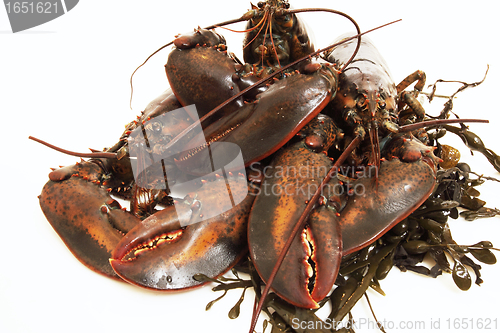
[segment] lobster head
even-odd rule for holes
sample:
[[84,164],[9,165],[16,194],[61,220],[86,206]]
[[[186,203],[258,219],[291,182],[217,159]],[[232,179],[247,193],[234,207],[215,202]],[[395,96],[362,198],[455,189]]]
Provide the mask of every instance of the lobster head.
[[252,9],[245,16],[249,17],[247,28],[247,33],[244,40],[244,59],[246,63],[255,64],[259,64],[265,66],[285,65],[304,56],[313,52],[314,48],[307,34],[303,23],[299,20],[295,14],[290,14],[286,11],[291,7],[287,0],[269,0],[265,2],[259,2],[256,6],[252,5]]
[[[397,118],[397,104],[396,100],[397,94],[396,87],[384,60],[376,50],[372,42],[363,35],[360,48],[354,59],[339,76],[339,89],[334,102],[330,104],[328,112],[339,124],[348,129],[347,134],[353,137],[359,136],[363,139],[368,138],[370,144],[364,146],[373,148],[369,151],[360,154],[369,155],[368,163],[379,165],[380,153],[379,136],[386,137],[389,133],[398,133]],[[324,56],[328,61],[342,67],[356,48],[356,42],[348,41],[331,50]],[[344,40],[353,34],[347,34],[338,38],[336,42]],[[361,164],[364,157],[360,157],[357,163]]]

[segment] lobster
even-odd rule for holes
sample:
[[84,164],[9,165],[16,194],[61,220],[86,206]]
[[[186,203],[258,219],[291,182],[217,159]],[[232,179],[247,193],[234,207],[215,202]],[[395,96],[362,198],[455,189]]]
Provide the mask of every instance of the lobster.
[[[85,201],[99,209],[95,209],[99,216],[91,216],[91,214],[87,212],[83,212],[88,218],[95,219],[102,219],[102,216],[109,216],[105,219],[112,221],[113,228],[109,231],[112,233],[115,232],[115,234],[109,237],[114,239],[109,241],[110,247],[104,252],[109,253],[116,246],[116,242],[120,235],[116,235],[116,230],[119,230],[123,233],[128,232],[126,238],[122,239],[121,243],[126,245],[122,247],[112,255],[113,258],[111,262],[113,267],[119,267],[123,264],[122,255],[128,250],[127,246],[133,248],[140,243],[141,245],[147,243],[150,248],[161,248],[160,242],[155,240],[155,244],[150,245],[152,236],[146,235],[144,231],[136,231],[140,229],[134,229],[134,224],[139,224],[139,219],[133,217],[119,209],[119,207],[115,200],[108,199],[105,188],[111,188],[114,193],[117,194],[121,192],[126,194],[123,196],[126,197],[134,190],[133,198],[137,199],[137,198],[141,197],[141,190],[134,185],[131,175],[130,169],[123,159],[117,159],[117,161],[107,158],[99,158],[95,154],[93,160],[89,162],[84,162],[77,166],[67,168],[54,171],[50,176],[51,182],[44,191],[41,199],[46,208],[43,210],[47,211],[47,207],[51,205],[54,202],[58,201],[63,197],[68,197],[68,194],[75,195],[75,197],[70,199],[69,202],[75,202],[78,200],[76,196],[82,197],[80,196],[90,193],[91,194]],[[287,133],[292,133],[287,136],[286,139],[279,139],[280,143],[272,143],[272,149],[274,151],[262,153],[258,151],[258,156],[250,155],[250,157],[244,155],[245,164],[250,163],[256,160],[260,160],[272,154],[282,146],[280,141],[289,141],[292,136],[297,133],[305,138],[304,141],[299,143],[301,145],[305,143],[313,151],[322,149],[329,146],[328,144],[316,146],[316,140],[318,135],[313,133],[312,138],[302,132],[296,132],[294,133],[287,130]],[[167,100],[170,102],[172,98],[170,93],[168,100],[163,97],[152,103],[151,107],[146,109],[144,113],[138,121],[137,123],[146,122],[149,117],[154,121],[155,113],[159,110],[165,110],[163,103]],[[132,210],[135,215],[141,218],[143,218],[154,211],[154,207],[148,207],[148,203],[141,202],[141,203],[136,202]],[[172,210],[167,208],[146,218],[143,222],[140,222],[141,227],[148,225],[154,226],[153,225],[152,221],[159,218],[162,219]],[[427,186],[423,191],[423,193],[416,195],[416,202],[411,205],[413,207],[426,198],[425,197],[426,193],[428,193],[432,183],[427,178],[426,182]],[[384,180],[387,173],[383,167],[385,163],[389,164],[390,162],[383,162],[378,179],[379,190],[383,192],[384,186]],[[90,263],[89,266],[102,271],[109,275],[114,276],[114,273],[108,269],[102,268],[101,264],[95,263],[93,261],[96,257],[89,258]],[[123,142],[121,142],[105,152],[109,153],[126,154]],[[250,219],[250,224],[258,218],[257,213],[264,213],[267,209],[252,209],[252,215]],[[252,96],[249,98],[259,98],[259,101],[256,105],[262,105],[267,106],[265,97],[270,95],[266,95],[266,92],[262,92],[261,99],[256,96]],[[154,200],[159,203],[164,203],[169,204],[168,199],[161,192]],[[77,212],[77,207],[70,207],[67,211],[72,213],[76,217],[73,219],[78,219],[78,216],[82,214],[82,212]],[[168,285],[173,281],[169,281],[170,273],[166,273],[162,275],[165,277],[162,281],[162,285]],[[196,203],[196,200],[192,200],[189,204],[189,210],[193,211],[199,209]],[[177,242],[177,236],[175,230],[171,235],[167,235],[165,242],[169,242],[168,238],[172,237],[172,243]],[[145,125],[146,131],[155,131],[155,127],[154,122],[151,122]],[[147,257],[149,253],[153,253],[153,251],[144,250],[144,254],[139,254],[137,261]],[[105,238],[104,233],[100,234],[92,234],[91,238],[94,240],[101,241],[99,238]],[[306,116],[303,121],[303,125],[310,124],[315,118]],[[168,170],[176,169],[172,165],[177,164],[181,168],[189,166],[175,161]],[[336,208],[340,213],[344,212],[340,208],[348,209],[349,205],[348,203],[345,207],[341,207],[346,204],[341,202],[340,206]],[[281,89],[280,82],[274,84],[276,88],[269,88],[269,94],[272,94],[271,90],[276,90]],[[330,281],[326,286],[322,286],[322,289],[329,291],[334,282]],[[199,52],[213,52],[213,49],[200,47],[196,50],[202,50]],[[188,272],[186,276],[192,276],[194,272],[200,272],[200,268],[195,267],[193,271]],[[370,134],[368,135],[372,141],[378,140],[378,134]],[[421,148],[420,145],[417,151],[424,151],[424,155],[429,153],[426,148]],[[167,233],[171,232],[162,225],[161,234]],[[57,221],[61,217],[51,217],[47,216],[50,221]],[[355,153],[353,158],[360,160],[361,153]],[[51,188],[57,186],[57,184],[62,184],[59,188],[57,193]],[[305,68],[304,71],[312,71],[306,75],[314,75],[315,72],[310,69]],[[340,253],[338,250],[339,246],[337,239],[337,244],[335,246],[337,250],[335,255],[338,257]],[[372,163],[376,163],[378,159],[373,155],[371,155]],[[432,178],[432,173],[425,169],[423,173],[415,172],[418,174],[426,173],[431,175],[430,178]],[[385,222],[384,228],[388,228],[395,222],[389,223]],[[188,97],[193,97],[192,91],[183,94]],[[236,110],[229,110],[224,116],[233,114]],[[167,128],[171,131],[170,136],[175,137],[174,131],[171,127]],[[368,145],[365,142],[360,144],[361,148],[365,149]],[[128,279],[129,274],[122,271],[120,271],[123,276]],[[217,100],[213,101],[211,96],[209,101],[216,105],[219,103]],[[292,76],[286,79],[291,81],[300,76]],[[273,163],[283,163],[277,156],[276,159]],[[99,182],[97,186],[101,186],[99,190],[95,190],[95,182]],[[399,216],[395,219],[401,219],[404,215],[404,213],[398,213]],[[218,96],[223,102],[228,96]],[[131,124],[125,133],[131,130],[135,126]],[[215,180],[214,182],[209,184],[220,184],[220,180]],[[205,106],[208,104],[203,103],[204,106],[209,110],[214,107]],[[330,89],[320,88],[319,90],[325,91],[332,90],[330,87]],[[262,230],[263,228],[256,227],[250,230]],[[202,190],[196,197],[203,197]],[[238,232],[239,236],[235,238],[241,240],[241,232]],[[69,242],[71,242],[68,236],[62,236]],[[358,240],[355,240],[356,246],[363,246],[358,243]],[[307,307],[314,307],[314,304],[306,304]],[[84,248],[88,248],[88,243],[80,247]],[[373,237],[370,238],[362,244],[373,240]],[[84,257],[88,254],[81,253],[78,255]],[[331,71],[332,78],[335,78],[335,73]],[[54,207],[53,211],[58,211],[59,207]],[[247,133],[240,135],[245,138],[248,134]],[[77,235],[78,240],[85,238]],[[144,275],[138,275],[141,276],[137,280],[143,279]],[[188,100],[183,102],[182,104],[189,104]],[[101,260],[102,264],[106,264],[106,260]],[[220,272],[216,272],[214,276],[220,275]],[[397,174],[403,174],[408,172],[403,171]],[[176,108],[180,106],[172,102]],[[351,124],[347,120],[347,128]],[[266,235],[273,234],[270,232],[265,232]],[[157,233],[157,230],[151,230],[151,232]],[[244,211],[249,212],[248,206]],[[328,73],[328,69],[322,69],[327,73]],[[101,248],[101,244],[99,244],[96,248]],[[327,123],[331,120],[322,120]],[[320,295],[315,301],[321,299]],[[332,133],[327,133],[327,135],[332,136]],[[245,154],[247,149],[242,149]],[[202,166],[204,161],[199,161]],[[392,163],[390,168],[395,168]],[[242,257],[240,253],[237,257],[237,258]],[[214,43],[220,43],[219,39]],[[124,133],[124,137],[130,135]],[[254,207],[258,207],[257,203],[255,203]],[[243,106],[239,105],[236,107],[240,108]],[[245,147],[244,143],[239,145]],[[344,219],[342,213],[340,218]],[[342,239],[349,239],[346,237],[342,237]],[[108,259],[106,256],[100,258]],[[236,261],[239,259],[232,259],[232,261]],[[134,260],[128,260],[126,261],[134,262]],[[53,212],[50,212],[45,215],[49,215]],[[304,132],[308,128],[304,127]],[[337,137],[341,137],[343,135],[337,135]],[[73,190],[78,188],[78,192]],[[198,226],[202,224],[196,224],[192,224]],[[59,232],[64,234],[64,230]],[[280,241],[275,239],[275,243]],[[107,240],[103,243],[108,244]],[[174,67],[179,67],[179,65],[175,65]],[[232,89],[223,89],[226,91]],[[166,109],[171,108],[168,105]],[[289,150],[294,148],[285,148]],[[89,181],[94,183],[90,185]],[[273,208],[267,210],[273,211]],[[165,218],[167,221],[171,218]],[[197,260],[191,260],[193,263]],[[141,233],[140,237],[136,236]],[[181,60],[185,60],[184,56]],[[330,81],[334,81],[331,77]],[[295,79],[301,83],[299,79]],[[218,154],[216,150],[214,154]],[[433,156],[430,154],[431,160]],[[109,227],[107,223],[105,227]],[[383,232],[379,230],[377,233]],[[206,234],[205,230],[202,234]],[[295,153],[290,154],[295,156]],[[256,198],[261,198],[261,195]],[[251,203],[246,204],[251,206]],[[245,221],[245,218],[240,219]],[[181,86],[178,88],[185,88]],[[411,161],[417,163],[421,162]],[[323,104],[320,108],[324,107]],[[186,38],[185,36],[180,38]],[[200,43],[194,43],[195,45]],[[200,80],[196,80],[198,83]],[[350,121],[353,123],[356,121]],[[117,268],[119,271],[121,268]],[[287,299],[286,295],[284,298]],[[66,223],[61,223],[62,225]],[[129,232],[132,228],[133,230]],[[265,273],[260,274],[265,275]],[[238,243],[239,241],[234,242]]]

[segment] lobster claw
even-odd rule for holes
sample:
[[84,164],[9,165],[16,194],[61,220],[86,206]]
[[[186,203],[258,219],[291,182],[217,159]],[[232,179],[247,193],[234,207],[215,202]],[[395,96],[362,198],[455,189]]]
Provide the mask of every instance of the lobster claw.
[[[295,135],[324,108],[335,94],[336,80],[336,74],[327,67],[320,66],[319,70],[309,74],[295,74],[279,81],[270,86],[268,90],[258,95],[254,103],[247,104],[232,114],[221,118],[204,129],[204,133],[207,138],[206,142],[233,143],[241,149],[244,162],[247,166],[268,156],[275,152]],[[205,174],[211,167],[211,158],[228,163],[235,157],[228,153],[224,145],[214,145],[211,154],[201,153],[205,150],[195,149],[181,154],[177,163],[180,168],[187,169],[194,174]]]
[[49,176],[50,180],[46,183],[39,198],[41,208],[47,219],[69,249],[84,265],[97,272],[113,278],[119,279],[109,264],[109,260],[112,251],[120,241],[124,234],[137,225],[141,221],[129,213],[122,210],[119,203],[110,197],[109,193],[105,187],[99,184],[102,179],[103,172],[100,166],[93,162],[83,162],[78,164],[53,171]]
[[425,201],[433,191],[436,178],[436,173],[433,158],[425,156],[418,160],[410,163],[403,162],[396,158],[390,161],[382,162],[377,176],[359,178],[351,185],[355,193],[348,201],[341,213],[340,221],[343,243],[343,256],[362,248],[376,240],[396,224],[404,219]]
[[[267,281],[295,224],[299,219],[306,204],[332,166],[332,162],[322,151],[327,150],[340,135],[332,120],[326,116],[320,115],[299,133],[304,135],[304,139],[282,150],[273,161],[261,185],[260,194],[255,201],[249,220],[249,246],[252,259],[259,274],[263,280]],[[340,201],[335,195],[338,184],[338,179],[333,179],[324,189],[323,194],[328,193],[322,205],[312,213],[304,230],[295,237],[289,250],[284,259],[271,287],[280,297],[297,306],[308,308],[317,308],[320,300],[327,296],[334,284],[340,264],[342,251],[341,238],[336,209],[328,203]]]
[[[200,273],[214,278],[222,274],[239,261],[246,252],[246,238],[247,216],[254,197],[249,191],[246,179],[242,176],[230,176],[205,183],[196,193],[191,193],[184,199],[150,216],[125,236],[115,249],[110,260],[111,265],[120,277],[133,284],[150,289],[163,290],[184,289],[199,286],[205,283],[195,280],[193,276]],[[230,185],[229,193],[226,184]]]
[[[217,106],[238,93],[239,89],[237,84],[233,82],[232,76],[235,72],[236,62],[226,55],[223,37],[212,31],[199,29],[193,33],[182,35],[173,42],[177,47],[169,55],[165,68],[168,80],[176,97],[183,106],[195,104],[200,118]],[[231,112],[242,106],[243,102],[240,98],[223,110]]]
[[[337,89],[337,71],[328,65],[311,64],[303,68],[303,73],[294,73],[274,83],[268,88],[261,86],[257,90],[259,94],[245,94],[244,98],[252,102],[244,104],[241,96],[229,105],[223,107],[217,115],[213,115],[201,123],[205,137],[202,142],[198,136],[188,143],[181,143],[194,148],[183,152],[176,161],[178,167],[194,175],[202,175],[210,172],[212,158],[226,165],[234,158],[234,154],[228,154],[226,145],[214,145],[209,154],[205,148],[216,142],[234,143],[239,149],[235,150],[235,154],[241,150],[246,167],[247,166],[274,153],[320,112],[331,101]],[[196,103],[196,108],[200,117],[240,92],[257,78],[250,75],[241,76],[236,70],[238,64],[231,58],[227,56],[222,38],[211,31],[200,29],[189,35],[181,35],[175,44],[186,45],[181,48],[177,47],[170,54],[165,68],[171,87],[181,104],[186,105]],[[181,147],[177,151],[186,150]]]

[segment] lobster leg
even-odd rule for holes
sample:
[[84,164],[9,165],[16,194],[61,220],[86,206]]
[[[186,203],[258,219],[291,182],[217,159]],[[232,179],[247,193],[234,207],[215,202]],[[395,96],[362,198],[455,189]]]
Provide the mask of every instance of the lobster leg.
[[418,82],[415,85],[415,90],[420,91],[424,88],[426,80],[426,75],[423,71],[419,70],[418,70],[413,73],[409,75],[399,83],[396,87],[397,92],[398,94],[402,92],[404,90],[410,85],[416,81]]
[[[332,166],[332,162],[323,152],[342,136],[330,118],[320,114],[299,133],[304,139],[280,151],[271,164],[271,174],[266,174],[260,189],[260,194],[255,201],[249,220],[249,235],[250,253],[256,268],[263,280],[267,281],[292,230],[306,204]],[[340,263],[341,255],[341,240],[336,208],[341,200],[337,194],[339,187],[338,179],[334,179],[325,187],[323,204],[310,215],[306,229],[296,236],[272,285],[272,289],[282,298],[295,305],[306,308],[318,308],[317,302],[324,298],[333,286]]]
[[[425,116],[425,110],[417,99],[418,92],[421,92],[425,85],[426,79],[426,75],[422,70],[418,70],[413,73],[409,75],[397,85],[396,90],[400,97],[399,100],[400,101],[398,106],[399,110],[402,110],[404,105],[406,104],[417,118],[417,121],[422,121]],[[408,92],[403,90],[405,89],[414,82],[416,82],[414,87],[415,93]]]
[[113,268],[123,279],[133,284],[151,289],[164,290],[184,289],[200,286],[207,281],[199,282],[192,277],[198,273],[214,278],[224,273],[240,260],[247,250],[246,239],[247,217],[255,195],[249,191],[245,177],[238,175],[218,178],[207,182],[195,193],[190,193],[185,199],[150,216],[125,236],[114,251],[110,261]]

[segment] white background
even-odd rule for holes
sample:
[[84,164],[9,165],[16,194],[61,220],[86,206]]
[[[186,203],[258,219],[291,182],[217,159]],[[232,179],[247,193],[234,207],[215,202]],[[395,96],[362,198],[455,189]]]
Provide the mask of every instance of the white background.
[[[77,159],[68,157],[28,140],[28,136],[32,135],[74,151],[85,151],[89,148],[100,149],[115,143],[126,124],[134,118],[148,102],[168,86],[163,67],[168,51],[160,53],[136,75],[133,110],[129,109],[129,75],[155,49],[171,40],[176,34],[241,16],[249,7],[248,1],[136,1],[81,1],[70,13],[53,21],[22,33],[11,34],[5,10],[0,9],[0,106],[5,133],[2,137],[3,154],[1,162],[3,219],[1,223],[2,249],[0,272],[0,332],[76,332],[111,331],[115,332],[166,331],[247,332],[253,302],[251,294],[247,294],[239,320],[229,320],[226,314],[240,296],[240,291],[232,292],[208,312],[204,311],[206,303],[218,296],[208,288],[179,293],[155,293],[104,278],[81,265],[69,252],[47,222],[39,207],[37,197],[48,178],[49,167],[73,164]],[[491,119],[490,125],[471,125],[472,130],[481,136],[486,145],[500,153],[498,87],[500,68],[498,45],[499,21],[491,2],[422,1],[403,4],[396,1],[292,1],[295,9],[309,6],[334,8],[352,15],[364,30],[401,18],[402,22],[369,35],[386,59],[397,82],[418,68],[426,71],[429,84],[439,78],[472,82],[481,80],[488,63],[491,71],[483,85],[459,94],[454,110],[459,116]],[[493,304],[498,304],[500,267],[483,265],[484,284],[462,293],[454,285],[449,274],[436,280],[394,270],[382,284],[386,298],[372,292],[371,300],[379,320],[393,320],[396,331],[400,322],[424,321],[429,333],[431,320],[441,320],[441,331],[446,331],[448,317],[452,320],[490,318],[500,321]],[[452,231],[459,244],[471,244],[486,239],[500,246],[499,218],[470,222],[450,221]],[[322,47],[339,35],[352,29],[343,18],[330,14],[309,13],[302,15],[316,35],[316,47]],[[478,152],[471,162],[474,171],[499,178],[498,174]],[[479,187],[490,207],[498,206],[498,182]],[[236,52],[241,49],[242,34],[221,31],[228,40],[230,49]],[[364,321],[371,317],[362,300],[357,306],[354,317]],[[470,161],[470,152],[450,133],[446,141],[461,149],[465,158]],[[443,94],[458,87],[449,85],[450,89],[441,86]],[[436,101],[434,115],[441,109],[440,101]],[[457,332],[480,332],[472,329],[462,329]]]

